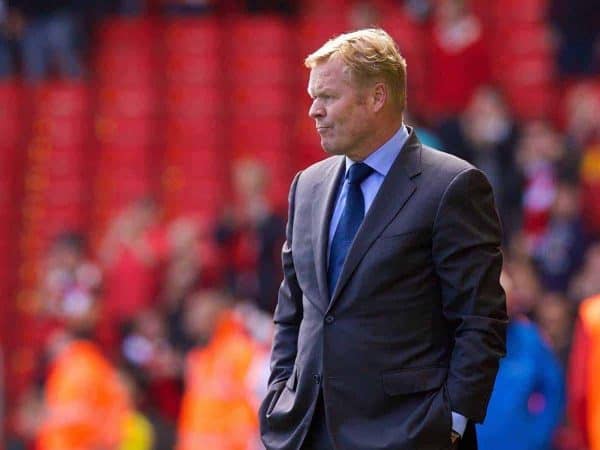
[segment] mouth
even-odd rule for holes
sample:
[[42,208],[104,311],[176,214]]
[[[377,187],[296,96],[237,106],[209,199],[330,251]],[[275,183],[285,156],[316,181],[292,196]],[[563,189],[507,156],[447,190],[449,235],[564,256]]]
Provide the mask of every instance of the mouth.
[[318,133],[320,133],[324,132],[332,127],[317,126],[316,129]]

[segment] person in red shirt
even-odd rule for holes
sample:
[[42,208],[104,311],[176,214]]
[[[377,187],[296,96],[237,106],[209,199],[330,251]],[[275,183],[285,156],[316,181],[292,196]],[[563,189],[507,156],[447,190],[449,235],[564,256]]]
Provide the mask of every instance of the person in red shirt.
[[431,102],[427,107],[433,118],[445,117],[456,114],[463,110],[478,87],[491,81],[490,71],[482,24],[477,17],[470,12],[465,0],[441,0],[436,8],[431,43],[429,73],[429,98]]

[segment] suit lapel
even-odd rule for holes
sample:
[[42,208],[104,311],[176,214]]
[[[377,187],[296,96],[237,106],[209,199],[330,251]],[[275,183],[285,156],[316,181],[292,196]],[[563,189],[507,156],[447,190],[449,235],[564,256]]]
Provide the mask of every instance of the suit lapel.
[[329,303],[329,299],[327,275],[327,262],[329,238],[329,229],[333,210],[335,206],[335,202],[340,181],[345,169],[345,159],[341,157],[326,169],[322,179],[319,183],[314,186],[312,216],[312,229],[317,231],[312,236],[318,285],[324,307]]
[[412,179],[421,172],[421,144],[411,128],[409,137],[385,178],[363,222],[360,227],[350,248],[329,306],[331,307],[350,278],[356,267],[369,248],[385,228],[396,216],[415,191],[416,186]]

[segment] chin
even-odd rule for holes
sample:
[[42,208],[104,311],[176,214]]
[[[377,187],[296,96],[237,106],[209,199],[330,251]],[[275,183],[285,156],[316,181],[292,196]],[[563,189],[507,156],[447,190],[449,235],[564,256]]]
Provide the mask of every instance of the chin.
[[341,149],[333,147],[330,145],[328,145],[322,141],[321,144],[322,147],[325,152],[331,155],[343,155],[345,154]]

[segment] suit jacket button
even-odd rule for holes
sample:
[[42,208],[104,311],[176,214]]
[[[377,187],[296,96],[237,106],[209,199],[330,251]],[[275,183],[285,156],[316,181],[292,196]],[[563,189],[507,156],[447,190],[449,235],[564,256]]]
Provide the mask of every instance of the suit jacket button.
[[317,374],[313,375],[313,378],[315,382],[317,385],[321,383],[321,375]]
[[325,318],[325,322],[326,324],[330,324],[334,322],[334,316],[330,315],[327,315]]

